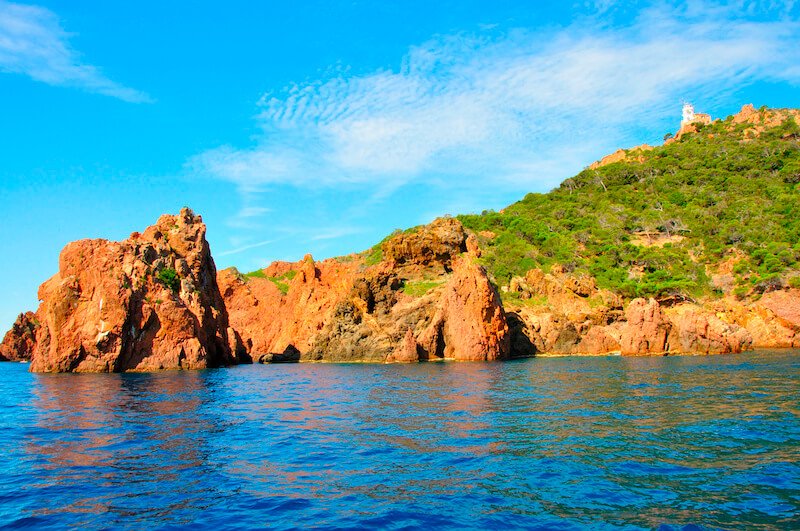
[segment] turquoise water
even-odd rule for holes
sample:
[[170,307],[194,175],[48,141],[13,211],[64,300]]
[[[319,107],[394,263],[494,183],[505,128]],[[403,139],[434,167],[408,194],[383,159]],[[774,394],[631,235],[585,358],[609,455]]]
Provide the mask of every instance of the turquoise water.
[[696,529],[701,528],[800,529],[800,350],[711,357],[623,358],[616,357],[531,359],[505,363],[435,363],[408,365],[259,365],[206,371],[111,375],[32,375],[23,364],[0,363],[0,432],[4,437],[0,462],[0,527],[172,528],[190,525],[217,529],[259,527],[390,528]]

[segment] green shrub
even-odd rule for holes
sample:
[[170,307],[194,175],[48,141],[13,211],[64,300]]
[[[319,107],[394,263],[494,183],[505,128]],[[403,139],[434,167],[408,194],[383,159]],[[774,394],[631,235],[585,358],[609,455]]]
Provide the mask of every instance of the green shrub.
[[170,268],[164,268],[157,272],[156,279],[159,281],[171,290],[176,293],[180,290],[181,281],[177,273],[174,269]]
[[440,285],[441,281],[407,281],[403,283],[402,289],[404,293],[413,297],[420,297],[428,293],[432,289]]
[[380,245],[378,245],[371,248],[365,259],[365,264],[369,266],[379,264],[383,259],[383,252]]
[[266,277],[269,281],[273,283],[278,288],[282,295],[287,295],[289,290],[289,285],[286,283],[281,281],[281,279],[277,277]]

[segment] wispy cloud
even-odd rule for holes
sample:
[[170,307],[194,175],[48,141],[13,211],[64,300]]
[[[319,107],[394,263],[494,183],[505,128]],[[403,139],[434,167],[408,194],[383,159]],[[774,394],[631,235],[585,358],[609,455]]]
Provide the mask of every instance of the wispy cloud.
[[[191,160],[192,169],[233,182],[245,191],[272,184],[286,184],[300,188],[348,184],[396,187],[422,177],[457,187],[474,183],[541,188],[543,184],[553,185],[598,154],[598,147],[615,146],[626,127],[674,113],[682,98],[712,103],[717,95],[759,80],[798,82],[800,27],[792,20],[753,21],[732,7],[698,8],[698,1],[645,10],[627,26],[598,30],[596,23],[585,21],[545,34],[523,30],[477,35],[459,34],[439,37],[410,49],[398,69],[353,76],[347,69],[319,81],[293,85],[261,98],[257,120],[264,133],[252,148],[221,147],[204,153]],[[611,3],[600,2],[604,11]]]
[[350,236],[364,232],[364,229],[359,227],[337,227],[325,229],[316,232],[310,238],[312,241],[329,240],[341,238],[346,236]]
[[263,247],[272,244],[276,240],[268,240],[243,246],[214,254],[220,257],[238,254],[254,249]]
[[232,228],[245,229],[254,229],[258,228],[262,225],[259,220],[272,211],[271,208],[256,206],[250,206],[244,205],[235,216],[228,220],[227,224]]
[[0,72],[21,74],[26,75],[35,80],[52,85],[73,87],[113,97],[130,102],[147,102],[151,101],[148,95],[140,91],[126,87],[109,79],[96,67],[82,62],[78,53],[69,46],[69,35],[62,27],[56,14],[47,9],[36,6],[11,3],[0,0]]

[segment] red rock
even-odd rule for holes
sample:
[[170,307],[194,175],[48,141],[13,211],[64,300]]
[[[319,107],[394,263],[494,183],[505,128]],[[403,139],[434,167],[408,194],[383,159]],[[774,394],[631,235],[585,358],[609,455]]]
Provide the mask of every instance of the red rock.
[[500,297],[490,283],[484,269],[473,262],[471,258],[465,257],[453,262],[454,272],[446,286],[437,312],[430,326],[422,336],[419,342],[429,359],[437,357],[466,361],[506,359],[510,353],[510,337]]
[[205,236],[206,228],[201,218],[184,208],[178,216],[164,215],[142,234],[121,242],[102,240],[82,240],[68,244],[59,257],[59,272],[40,287],[38,296],[42,302],[37,313],[40,322],[30,370],[45,372],[100,372],[165,369],[193,369],[236,363],[235,355],[231,351],[227,315],[216,281],[216,271]]
[[0,343],[0,360],[17,361],[29,361],[33,353],[36,342],[36,333],[39,326],[38,320],[33,312],[26,312],[19,315],[9,331],[6,333],[2,343]]
[[632,300],[626,311],[627,324],[623,327],[620,342],[620,348],[622,355],[643,355],[664,353],[670,349],[667,341],[671,327],[670,323],[665,317],[657,301],[652,298],[648,300],[639,298]]
[[580,343],[574,348],[574,353],[579,354],[593,355],[606,354],[620,351],[621,332],[617,327],[609,326],[592,326],[581,339]]
[[764,294],[758,302],[758,306],[765,308],[772,312],[781,322],[785,326],[800,330],[800,289],[791,289],[782,291],[774,291]]
[[737,325],[726,323],[717,317],[702,310],[691,304],[684,304],[674,309],[670,316],[672,324],[672,329],[670,338],[671,347],[675,350],[687,353],[711,353],[720,354],[741,352],[750,348],[753,342],[752,337],[747,330]]
[[[272,354],[281,354],[291,347],[304,354],[309,352],[314,346],[314,338],[332,318],[337,304],[349,295],[358,271],[358,262],[342,263],[332,260],[316,262],[309,256],[296,263],[276,262],[263,270],[267,278],[245,278],[233,269],[219,271],[218,280],[228,313],[231,325],[240,335],[246,349],[254,359],[269,359]],[[286,284],[288,290],[284,295],[273,280]]]
[[453,218],[439,218],[430,224],[419,228],[413,233],[402,233],[384,242],[381,247],[384,259],[395,264],[412,264],[430,266],[434,264],[440,264],[449,269],[452,258],[467,250],[467,236],[460,222]]
[[398,363],[407,363],[419,361],[418,347],[416,339],[414,337],[412,329],[409,328],[401,343],[397,347],[387,360],[387,362]]
[[[500,300],[481,267],[471,263],[474,253],[461,257],[467,248],[465,231],[457,219],[443,218],[414,232],[397,235],[383,244],[384,261],[368,267],[362,257],[341,262],[332,259],[317,263],[309,256],[294,264],[276,263],[262,270],[267,278],[246,278],[231,270],[219,272],[218,279],[233,328],[240,334],[245,347],[254,359],[272,361],[288,347],[298,350],[300,360],[323,361],[377,361],[406,362],[445,357],[456,359],[496,359],[508,356],[507,327]],[[430,283],[434,286],[424,295],[408,295],[402,289],[404,281]],[[289,285],[286,293],[281,293],[274,284],[281,278]]]

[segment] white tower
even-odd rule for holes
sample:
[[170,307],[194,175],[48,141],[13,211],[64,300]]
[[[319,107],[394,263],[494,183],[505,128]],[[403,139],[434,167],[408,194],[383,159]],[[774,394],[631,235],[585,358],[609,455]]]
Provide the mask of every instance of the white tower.
[[695,117],[694,108],[690,103],[684,103],[682,111],[682,126],[687,124],[692,123]]

